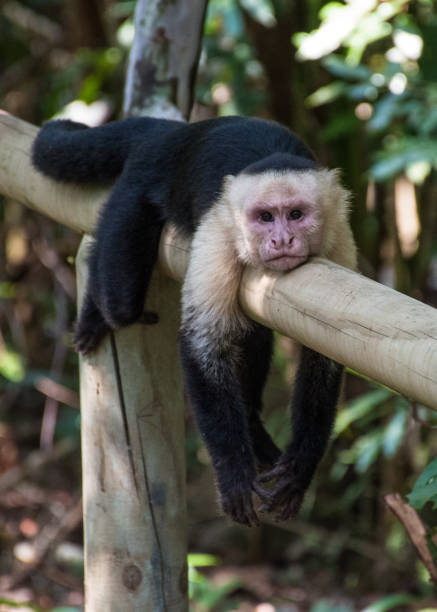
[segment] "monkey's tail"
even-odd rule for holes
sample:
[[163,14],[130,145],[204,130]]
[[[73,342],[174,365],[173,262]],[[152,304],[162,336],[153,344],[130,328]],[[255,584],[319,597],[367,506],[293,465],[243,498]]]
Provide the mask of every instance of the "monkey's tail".
[[115,178],[121,171],[129,152],[132,141],[138,137],[138,125],[132,125],[140,120],[133,119],[125,122],[115,121],[99,127],[90,128],[83,124],[67,120],[56,120],[45,123],[39,132],[33,144],[32,151],[32,164],[44,174],[59,181],[82,183],[102,181],[107,181]]

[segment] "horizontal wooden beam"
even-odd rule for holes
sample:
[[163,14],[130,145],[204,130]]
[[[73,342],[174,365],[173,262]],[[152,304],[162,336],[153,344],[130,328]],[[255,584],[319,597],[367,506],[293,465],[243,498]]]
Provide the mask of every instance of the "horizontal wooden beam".
[[[415,401],[437,409],[437,311],[429,306],[323,259],[316,258],[310,262],[288,274],[262,272],[247,268],[244,272],[240,289],[240,301],[245,312],[254,319],[394,389]],[[0,192],[25,204],[54,219],[79,231],[91,233],[96,223],[98,212],[108,193],[108,189],[65,185],[49,180],[33,169],[30,163],[30,147],[38,128],[6,114],[0,114]],[[190,245],[168,226],[163,233],[160,249],[160,265],[173,279],[182,280],[187,266]]]

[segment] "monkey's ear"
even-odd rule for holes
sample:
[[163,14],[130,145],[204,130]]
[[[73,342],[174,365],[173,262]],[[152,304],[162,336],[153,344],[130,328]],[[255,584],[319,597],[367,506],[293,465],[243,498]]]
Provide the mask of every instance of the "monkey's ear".
[[333,168],[335,169],[327,169],[326,172],[328,177],[331,182],[331,184],[341,184],[342,178],[342,173],[341,169],[337,168]]
[[226,198],[230,196],[231,190],[234,183],[234,181],[236,177],[233,175],[226,175],[223,180],[222,191],[222,195]]

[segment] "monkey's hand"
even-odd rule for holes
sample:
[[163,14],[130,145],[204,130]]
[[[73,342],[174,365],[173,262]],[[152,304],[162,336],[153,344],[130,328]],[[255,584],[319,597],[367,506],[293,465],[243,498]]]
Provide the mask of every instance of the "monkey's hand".
[[276,481],[273,487],[266,495],[267,499],[259,509],[260,512],[275,512],[275,519],[278,521],[284,521],[297,515],[302,503],[307,488],[312,478],[308,479],[299,474],[299,470],[296,466],[295,460],[286,459],[283,455],[274,468],[259,478],[259,482]]
[[[74,328],[74,343],[76,350],[85,355],[87,355],[94,351],[107,333],[111,331],[111,327],[106,321],[98,309],[89,297],[88,297],[77,321]],[[138,320],[139,323],[149,325],[158,323],[159,318],[157,313],[145,310]]]
[[239,523],[249,526],[259,526],[260,522],[253,506],[252,497],[252,492],[255,492],[266,504],[268,501],[267,492],[262,489],[255,477],[247,479],[238,465],[234,469],[227,471],[225,476],[221,473],[218,480],[218,485],[222,509],[231,519]]

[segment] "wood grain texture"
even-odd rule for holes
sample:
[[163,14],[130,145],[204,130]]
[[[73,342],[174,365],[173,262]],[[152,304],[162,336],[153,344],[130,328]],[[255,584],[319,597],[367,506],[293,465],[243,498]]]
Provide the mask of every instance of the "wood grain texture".
[[[85,556],[87,612],[124,612],[149,610],[182,612],[187,609],[187,563],[184,436],[184,405],[182,376],[177,341],[180,317],[179,285],[157,271],[152,278],[148,302],[149,307],[159,313],[160,320],[157,325],[134,325],[119,331],[103,342],[92,356],[80,358]],[[78,289],[82,300],[87,270],[86,256],[91,238],[84,237],[77,259]]]

